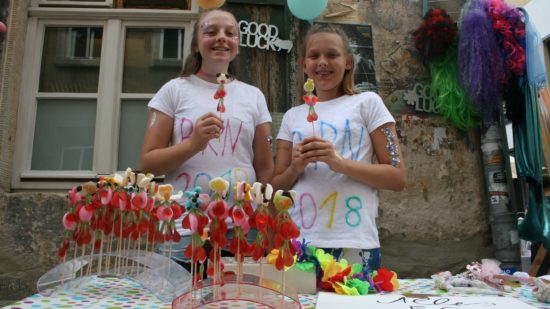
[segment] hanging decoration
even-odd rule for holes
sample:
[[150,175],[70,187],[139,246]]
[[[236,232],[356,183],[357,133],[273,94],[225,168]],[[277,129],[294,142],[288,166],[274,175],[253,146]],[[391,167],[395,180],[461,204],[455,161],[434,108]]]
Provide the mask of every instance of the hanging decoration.
[[293,15],[298,18],[304,20],[310,21],[322,14],[328,4],[328,0],[288,0],[287,3],[290,10]]
[[421,24],[414,32],[414,39],[415,45],[423,59],[429,61],[435,58],[443,56],[447,50],[455,41],[457,34],[457,28],[455,23],[445,10],[441,9],[430,9],[425,15]]
[[206,10],[211,9],[215,9],[221,7],[225,2],[225,0],[198,0],[198,4],[201,8]]
[[457,29],[456,24],[444,9],[431,9],[426,14],[421,24],[414,33],[415,45],[423,58],[429,65],[431,77],[430,95],[435,101],[434,107],[436,111],[452,122],[459,129],[464,130],[477,125],[477,114],[475,110],[468,100],[461,88],[456,77],[458,73],[456,45]]

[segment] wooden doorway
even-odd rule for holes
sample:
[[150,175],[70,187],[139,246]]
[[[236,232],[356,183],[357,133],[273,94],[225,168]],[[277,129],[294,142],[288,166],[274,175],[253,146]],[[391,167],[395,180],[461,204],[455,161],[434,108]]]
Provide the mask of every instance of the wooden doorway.
[[294,89],[293,77],[295,72],[291,65],[296,62],[297,55],[295,43],[290,34],[295,33],[293,29],[294,21],[283,0],[227,0],[226,5],[228,10],[234,14],[239,24],[239,29],[241,33],[241,42],[239,60],[239,79],[257,87],[264,93],[270,110],[274,116],[274,125],[276,125],[276,116],[283,113],[291,106],[293,97],[291,93]]

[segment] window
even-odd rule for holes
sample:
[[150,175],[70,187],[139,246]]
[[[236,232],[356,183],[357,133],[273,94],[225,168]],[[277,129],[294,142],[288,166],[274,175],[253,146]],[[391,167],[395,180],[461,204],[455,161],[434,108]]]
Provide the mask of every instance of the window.
[[77,6],[92,7],[112,7],[113,3],[113,0],[39,0],[39,5],[44,6],[64,6],[73,7]]
[[161,31],[159,47],[159,59],[166,59],[181,60],[183,55],[182,50],[183,34],[185,33],[180,29],[162,29]]
[[65,56],[70,59],[99,59],[101,48],[102,28],[82,27],[69,27],[66,32],[66,36],[64,52]]
[[114,9],[82,9],[79,15],[63,14],[63,8],[43,10],[35,7],[29,17],[23,73],[23,84],[18,119],[12,188],[17,189],[63,189],[99,175],[109,175],[127,168],[137,169],[148,114],[147,103],[164,83],[179,75],[191,38],[192,26],[197,17],[197,12],[186,11],[138,10],[129,11]]

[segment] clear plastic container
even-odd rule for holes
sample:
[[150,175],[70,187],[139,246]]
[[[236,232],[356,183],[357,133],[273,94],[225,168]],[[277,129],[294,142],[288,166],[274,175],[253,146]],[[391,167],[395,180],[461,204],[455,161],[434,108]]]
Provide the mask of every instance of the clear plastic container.
[[267,279],[262,278],[262,280],[257,276],[243,273],[242,280],[238,280],[236,275],[232,274],[225,274],[223,284],[215,284],[210,278],[202,281],[198,282],[196,287],[177,297],[172,303],[172,308],[177,309],[202,308],[209,304],[225,301],[231,301],[240,302],[242,306],[248,307],[251,302],[259,308],[295,309],[301,308],[300,302],[296,292],[286,286],[284,293],[280,283]]
[[[168,257],[156,253],[139,250],[128,250],[121,253],[106,253],[81,256],[58,265],[39,278],[37,282],[37,289],[43,296],[50,296],[58,291],[77,289],[84,283],[90,280],[90,276],[105,276],[126,278],[141,284],[161,300],[165,302],[171,302],[177,296],[190,289],[191,285],[191,276],[189,272]],[[110,268],[106,267],[108,260]]]

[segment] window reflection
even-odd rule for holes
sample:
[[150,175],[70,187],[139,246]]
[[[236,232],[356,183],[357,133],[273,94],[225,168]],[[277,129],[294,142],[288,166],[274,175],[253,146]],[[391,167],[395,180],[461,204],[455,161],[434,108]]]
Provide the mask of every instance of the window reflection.
[[182,67],[183,57],[184,29],[159,29],[127,28],[126,35],[123,74],[123,93],[155,93],[165,83],[169,80],[178,76]]
[[43,99],[38,101],[31,164],[31,170],[91,170],[93,153],[96,113],[96,102],[92,100],[80,100],[76,99],[64,100]]
[[101,55],[102,39],[103,29],[99,27],[47,27],[45,34],[40,75],[39,92],[46,92],[97,93],[99,75],[99,66]]

